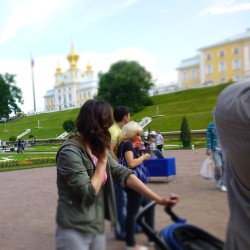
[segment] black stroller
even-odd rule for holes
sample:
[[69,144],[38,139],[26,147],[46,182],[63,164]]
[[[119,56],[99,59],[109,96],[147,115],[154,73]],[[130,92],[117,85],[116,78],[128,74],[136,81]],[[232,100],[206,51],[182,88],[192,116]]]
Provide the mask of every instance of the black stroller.
[[148,226],[143,218],[146,211],[156,205],[156,202],[153,201],[146,206],[138,213],[137,218],[137,223],[139,223],[147,236],[151,236],[154,240],[155,244],[155,249],[160,250],[160,249],[165,250],[222,250],[224,245],[222,241],[205,231],[193,225],[186,223],[185,219],[180,217],[173,213],[170,207],[165,208],[166,213],[168,214],[175,223],[168,226],[164,228],[159,232],[154,231],[153,229]]

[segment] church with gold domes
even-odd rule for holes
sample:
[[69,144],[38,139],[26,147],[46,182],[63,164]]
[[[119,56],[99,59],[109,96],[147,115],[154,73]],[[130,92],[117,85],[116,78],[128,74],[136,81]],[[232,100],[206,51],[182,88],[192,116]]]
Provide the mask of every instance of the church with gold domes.
[[75,107],[80,107],[83,103],[89,99],[93,99],[96,94],[97,96],[98,84],[98,79],[94,75],[92,68],[92,66],[88,63],[85,70],[79,69],[77,63],[79,59],[79,55],[75,52],[73,44],[69,53],[67,56],[67,59],[69,63],[69,69],[63,72],[59,64],[56,69],[55,76],[55,84],[53,89],[47,91],[44,96],[45,102],[45,111],[60,110],[67,109]]

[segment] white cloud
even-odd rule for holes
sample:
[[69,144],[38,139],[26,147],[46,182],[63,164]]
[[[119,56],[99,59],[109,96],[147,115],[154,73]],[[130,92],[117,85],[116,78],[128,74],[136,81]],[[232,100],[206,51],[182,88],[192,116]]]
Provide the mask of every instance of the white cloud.
[[227,14],[250,10],[250,5],[249,1],[244,3],[235,3],[235,1],[233,0],[214,0],[216,1],[211,1],[212,4],[213,5],[200,13],[202,15],[218,15]]
[[82,7],[78,10],[81,10],[81,14],[76,14],[78,17],[78,22],[81,23],[81,28],[86,27],[93,23],[103,20],[111,16],[115,15],[119,12],[123,10],[127,9],[134,5],[141,0],[129,0],[125,1],[105,0],[107,1],[99,0],[84,0],[86,1],[79,0],[75,0],[75,5],[79,5]]
[[8,41],[14,37],[20,32],[21,32],[24,27],[29,27],[34,26],[37,28],[44,25],[49,22],[50,19],[56,11],[57,12],[60,8],[66,7],[68,1],[56,0],[51,1],[49,0],[39,1],[27,0],[21,1],[13,1],[14,4],[11,7],[11,12],[5,22],[3,26],[5,28],[1,31],[0,40],[0,45]]

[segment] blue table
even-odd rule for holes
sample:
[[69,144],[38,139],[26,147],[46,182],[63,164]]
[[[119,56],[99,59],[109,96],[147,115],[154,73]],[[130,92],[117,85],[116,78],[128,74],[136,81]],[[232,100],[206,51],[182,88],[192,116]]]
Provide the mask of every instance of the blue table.
[[168,157],[164,159],[160,159],[152,158],[146,161],[144,161],[144,166],[148,168],[150,176],[151,177],[163,177],[174,176],[174,179],[176,174],[176,169],[175,158],[173,157]]

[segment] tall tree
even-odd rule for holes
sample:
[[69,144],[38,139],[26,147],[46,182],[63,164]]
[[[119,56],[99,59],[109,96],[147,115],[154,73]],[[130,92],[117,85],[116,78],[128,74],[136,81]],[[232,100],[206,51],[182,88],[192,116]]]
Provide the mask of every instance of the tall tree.
[[113,107],[121,105],[128,106],[131,113],[137,112],[143,109],[143,107],[152,103],[149,97],[148,91],[153,84],[151,73],[150,73],[142,66],[138,62],[134,61],[120,61],[113,64],[107,73],[99,73],[99,79],[100,77],[98,93],[96,97],[98,99],[103,99],[109,102]]
[[8,118],[9,116],[13,111],[16,115],[16,113],[21,111],[21,110],[17,103],[23,104],[22,93],[21,89],[16,86],[15,77],[15,75],[14,75],[6,73],[4,75],[0,73],[0,117],[3,117]]

